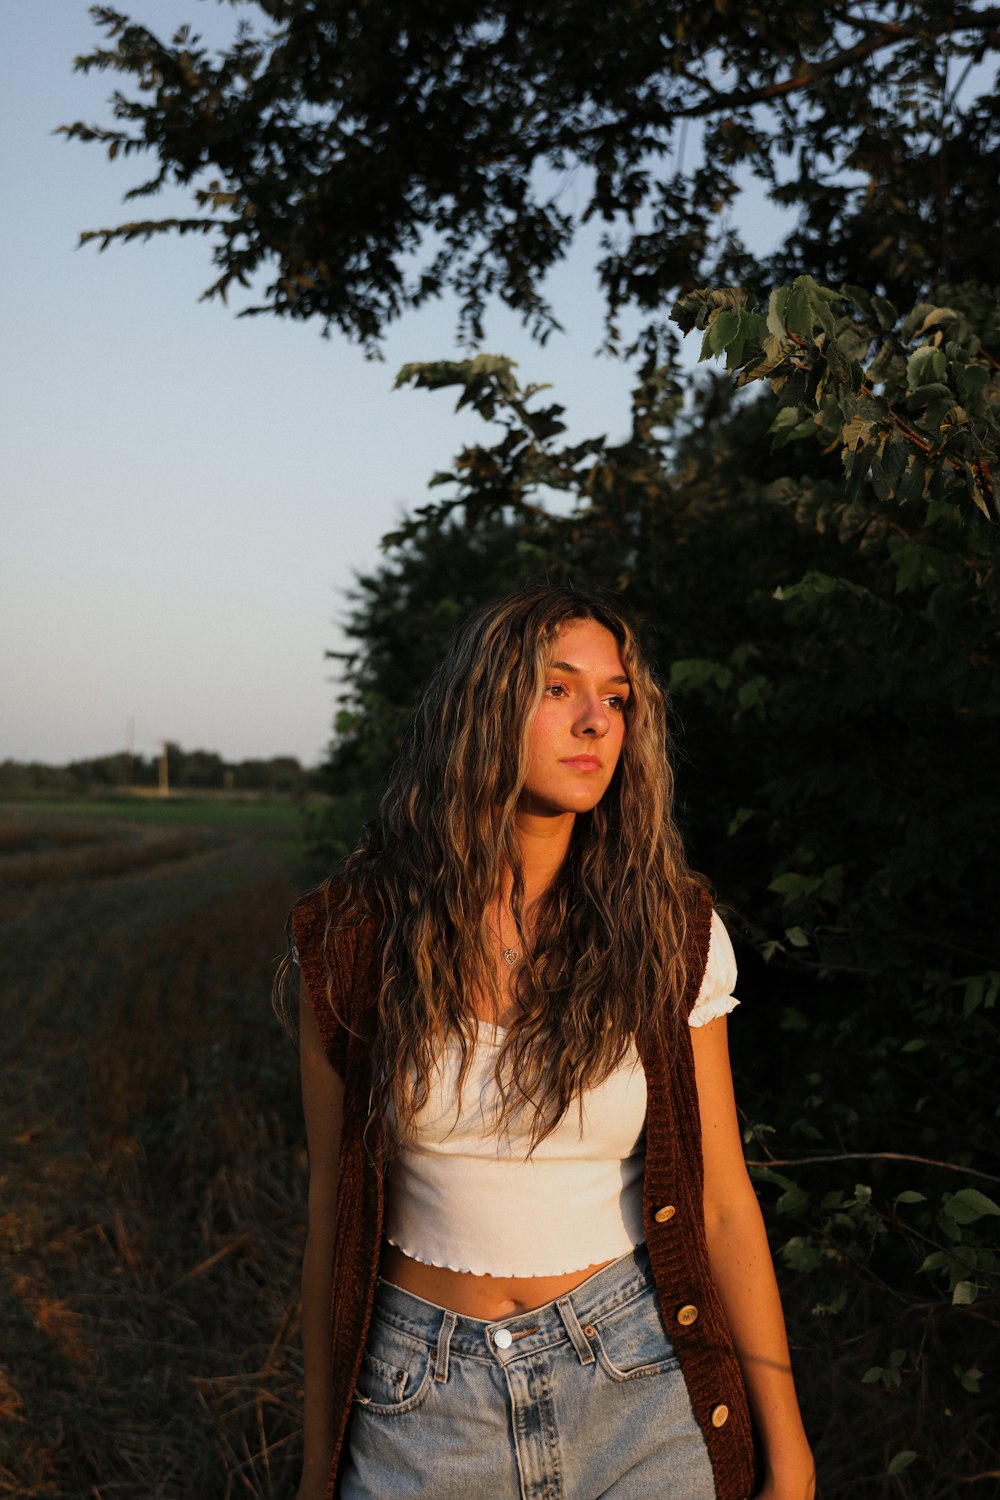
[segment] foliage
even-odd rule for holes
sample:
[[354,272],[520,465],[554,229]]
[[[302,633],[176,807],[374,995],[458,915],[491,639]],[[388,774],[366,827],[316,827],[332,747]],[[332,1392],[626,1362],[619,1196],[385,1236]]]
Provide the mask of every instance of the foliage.
[[[998,514],[992,475],[1000,437],[1000,304],[996,291],[980,286],[941,288],[935,294],[946,306],[923,300],[902,319],[888,300],[852,286],[834,292],[805,275],[771,292],[766,315],[756,310],[753,297],[742,289],[688,293],[677,302],[673,315],[685,333],[695,327],[704,328],[701,358],[724,354],[740,386],[765,377],[780,397],[773,429],[778,445],[812,436],[840,449],[845,472],[844,504],[852,504],[868,477],[879,501],[930,500],[936,508],[970,499],[988,518]],[[921,553],[911,547],[906,554],[909,569],[921,567]]]
[[[740,943],[742,1013],[733,1030],[747,1135],[784,1275],[808,1412],[838,1411],[838,1425],[816,1435],[826,1495],[850,1494],[861,1472],[939,1495],[993,1465],[988,1415],[998,1376],[990,1331],[997,1304],[999,1168],[994,1083],[1000,964],[991,899],[1000,798],[993,767],[999,699],[997,532],[962,489],[895,500],[864,476],[845,497],[838,443],[784,444],[778,398],[709,380],[690,413],[678,413],[678,385],[662,371],[637,386],[629,438],[567,443],[559,404],[518,383],[511,360],[485,357],[407,366],[399,378],[429,390],[451,389],[495,426],[496,441],[466,447],[433,483],[439,496],[390,537],[388,563],[359,581],[349,627],[355,642],[332,760],[341,785],[372,802],[423,679],[457,614],[522,577],[571,577],[617,590],[654,649],[684,726],[677,745],[682,818],[695,860],[713,874]],[[867,1434],[856,1454],[843,1451],[846,1421]]]
[[[660,308],[681,289],[759,275],[733,218],[749,182],[797,220],[759,279],[766,286],[802,273],[894,290],[944,279],[992,279],[992,197],[997,177],[998,94],[981,75],[996,40],[998,8],[968,0],[895,0],[892,5],[690,0],[496,0],[472,8],[456,0],[383,0],[377,8],[351,0],[230,0],[242,19],[231,47],[213,57],[189,26],[167,42],[107,4],[91,8],[108,40],[76,63],[119,75],[112,124],[63,126],[68,136],[104,144],[111,156],[151,153],[158,168],[128,196],[141,201],[172,182],[193,194],[190,216],[140,219],[84,235],[102,245],[169,231],[209,236],[218,277],[205,294],[225,296],[234,284],[253,288],[253,310],[321,320],[373,349],[393,317],[451,288],[460,299],[462,329],[480,340],[486,299],[499,295],[542,337],[559,324],[541,289],[544,277],[590,218],[605,224],[598,268],[614,344],[618,310],[635,307],[648,317],[647,352],[665,344]],[[257,273],[270,266],[274,279],[260,291]]]

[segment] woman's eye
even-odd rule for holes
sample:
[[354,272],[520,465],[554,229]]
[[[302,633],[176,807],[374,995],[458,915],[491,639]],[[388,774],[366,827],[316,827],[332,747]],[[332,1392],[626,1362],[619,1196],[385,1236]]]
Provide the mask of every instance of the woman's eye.
[[627,699],[620,695],[615,695],[607,700],[609,706],[620,712],[624,710]]
[[547,694],[557,697],[562,695],[567,691],[564,684],[557,683],[548,685],[546,689]]

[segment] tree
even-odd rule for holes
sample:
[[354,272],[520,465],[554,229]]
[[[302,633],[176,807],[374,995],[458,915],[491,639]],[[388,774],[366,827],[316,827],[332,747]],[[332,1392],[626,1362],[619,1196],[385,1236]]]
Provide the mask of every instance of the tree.
[[[481,340],[484,302],[498,294],[543,338],[557,324],[541,284],[582,223],[596,216],[607,225],[598,269],[615,344],[614,315],[628,306],[650,318],[642,345],[650,355],[669,346],[661,311],[681,289],[727,281],[766,287],[803,273],[904,298],[939,281],[992,280],[994,192],[999,163],[1000,92],[985,71],[997,47],[1000,8],[967,0],[895,0],[890,5],[716,0],[712,6],[687,0],[499,0],[474,6],[459,0],[230,0],[243,13],[233,46],[214,58],[187,26],[168,43],[108,5],[91,9],[109,42],[76,62],[121,75],[111,126],[70,124],[68,136],[103,143],[111,154],[151,153],[158,169],[128,197],[146,199],[170,182],[192,191],[192,216],[137,220],[86,235],[102,244],[169,231],[208,235],[218,275],[206,295],[225,296],[236,282],[259,298],[249,310],[321,320],[374,350],[389,320],[451,287],[459,296],[464,333]],[[779,251],[759,264],[747,253],[734,217],[741,193],[751,179],[797,221]],[[562,189],[583,176],[581,204],[575,214],[561,204]],[[257,274],[268,266],[274,277],[261,294]]]

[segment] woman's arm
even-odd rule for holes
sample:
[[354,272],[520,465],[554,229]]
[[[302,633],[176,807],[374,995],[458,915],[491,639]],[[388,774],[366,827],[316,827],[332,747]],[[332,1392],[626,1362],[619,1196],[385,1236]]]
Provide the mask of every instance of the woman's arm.
[[705,1225],[713,1277],[722,1302],[744,1377],[754,1421],[762,1442],[766,1479],[759,1493],[761,1500],[811,1500],[815,1492],[815,1468],[798,1409],[780,1300],[767,1239],[756,1196],[745,1167],[729,1062],[726,1016],[691,1030],[701,1120],[705,1182]]
[[303,979],[301,986],[299,1011],[301,1079],[309,1163],[308,1226],[302,1273],[302,1337],[304,1368],[304,1402],[303,1471],[297,1500],[325,1500],[333,1442],[332,1419],[332,1366],[330,1342],[331,1283],[344,1085],[327,1060]]

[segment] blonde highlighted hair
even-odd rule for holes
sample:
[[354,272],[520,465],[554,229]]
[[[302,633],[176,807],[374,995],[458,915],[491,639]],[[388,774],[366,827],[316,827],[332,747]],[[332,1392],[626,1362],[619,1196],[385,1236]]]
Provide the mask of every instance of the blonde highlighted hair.
[[[685,983],[684,945],[690,896],[704,882],[689,870],[672,814],[673,791],[664,696],[629,624],[603,597],[587,589],[539,584],[523,588],[476,610],[462,623],[426,687],[375,818],[336,879],[325,883],[328,909],[327,935],[364,913],[374,920],[377,992],[374,1003],[371,1126],[393,1120],[392,1141],[403,1139],[429,1092],[431,1075],[446,1039],[459,1040],[464,1082],[477,1038],[477,1016],[469,997],[480,994],[499,1013],[496,918],[507,869],[512,877],[511,908],[524,961],[516,975],[516,1016],[505,1033],[495,1066],[502,1107],[498,1128],[507,1131],[520,1111],[529,1110],[531,1147],[620,1062],[634,1037],[678,1024]],[[515,816],[526,773],[527,729],[542,696],[559,628],[581,620],[594,620],[613,634],[630,684],[621,757],[605,796],[593,810],[576,816],[567,858],[533,913],[529,941]]]

